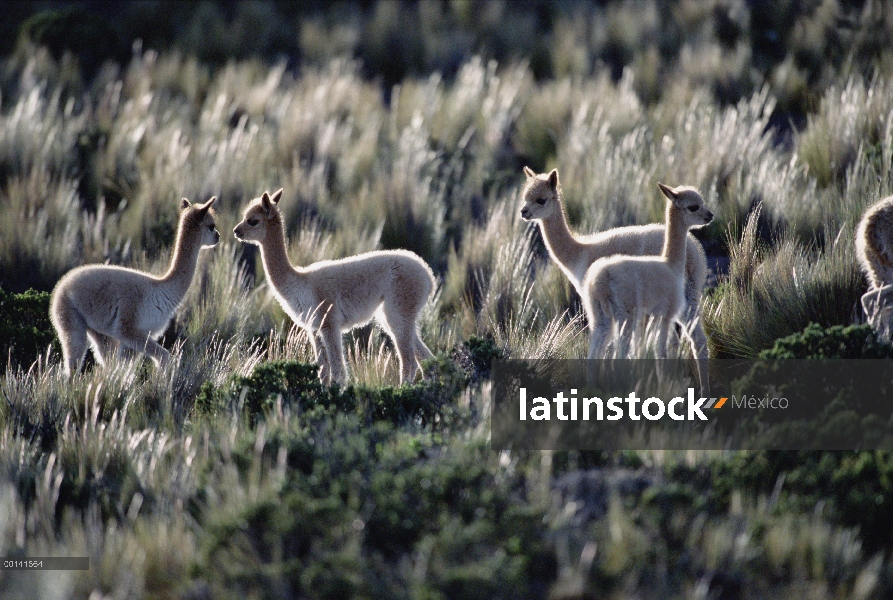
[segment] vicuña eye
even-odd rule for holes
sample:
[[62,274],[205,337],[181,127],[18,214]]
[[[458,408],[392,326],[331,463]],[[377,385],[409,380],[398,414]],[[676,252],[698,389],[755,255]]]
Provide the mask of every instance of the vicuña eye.
[[208,229],[213,232],[215,229],[215,225],[213,224],[209,225],[208,224]]
[[687,209],[691,212],[696,212],[699,208],[699,206],[695,205],[692,205],[687,207]]
[[547,201],[547,199],[541,197],[536,200],[536,203],[539,205],[544,205]]
[[248,225],[252,226],[252,227],[256,226],[259,222],[259,220],[257,219],[248,219],[247,221]]

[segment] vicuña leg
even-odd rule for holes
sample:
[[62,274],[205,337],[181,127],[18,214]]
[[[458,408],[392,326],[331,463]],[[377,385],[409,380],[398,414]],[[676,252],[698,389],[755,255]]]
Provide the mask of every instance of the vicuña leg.
[[862,296],[861,301],[863,309],[867,322],[879,333],[885,336],[889,336],[893,327],[893,283],[879,288],[872,287]]
[[400,372],[400,384],[413,383],[417,369],[415,335],[413,331],[413,323],[409,323],[404,321],[397,325],[390,323],[391,328],[394,333],[393,339],[398,353]]
[[118,341],[108,336],[88,328],[87,335],[93,348],[95,357],[97,361],[100,365],[105,366],[110,358],[118,352],[119,348]]
[[87,334],[87,328],[86,321],[76,309],[63,300],[56,315],[59,327],[57,327],[63,352],[65,374],[69,376],[79,371],[89,344]]
[[690,340],[696,360],[698,377],[700,388],[700,395],[706,397],[710,398],[709,369],[709,359],[708,342],[697,306],[697,305],[688,304],[685,311],[685,319],[682,324],[687,331],[687,336]]
[[434,355],[423,341],[422,342],[416,327],[413,328],[414,346],[415,351],[414,353],[416,362],[417,362],[421,368],[421,361],[427,359],[434,358]]
[[588,359],[599,359],[604,358],[605,346],[613,327],[612,321],[604,315],[601,315],[594,324],[591,325],[590,347],[588,355]]
[[397,352],[400,372],[400,383],[411,383],[414,379],[416,368],[416,341],[417,336],[414,331],[414,322],[401,315],[393,304],[386,302],[382,310],[376,314],[376,319],[382,328],[386,332],[393,342]]
[[377,317],[381,325],[390,335],[396,347],[400,365],[401,383],[410,383],[414,380],[419,361],[434,356],[418,335],[417,326],[418,316],[427,302],[429,289],[414,289],[412,281],[405,282],[398,280],[395,287],[385,299]]
[[319,333],[320,338],[327,356],[328,374],[328,383],[336,382],[341,383],[345,380],[346,367],[344,359],[342,340],[342,334],[339,327],[326,320],[320,328]]
[[312,349],[314,353],[314,359],[319,366],[319,370],[318,375],[321,381],[325,382],[329,382],[331,369],[329,365],[329,358],[324,344],[313,331],[307,330],[308,335],[310,339]]
[[144,354],[153,360],[157,367],[161,368],[168,364],[171,359],[170,352],[167,350],[151,337],[150,332],[136,330],[132,328],[122,328],[122,332],[120,343],[122,347]]
[[657,333],[655,355],[657,359],[665,359],[667,356],[667,344],[670,330],[674,325],[674,320],[664,317],[655,317],[655,324],[657,328]]

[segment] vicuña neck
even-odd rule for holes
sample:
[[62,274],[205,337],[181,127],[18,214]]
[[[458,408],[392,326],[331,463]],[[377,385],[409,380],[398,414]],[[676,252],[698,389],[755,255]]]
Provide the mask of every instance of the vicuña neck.
[[280,217],[267,222],[267,231],[264,240],[260,246],[262,259],[267,279],[273,287],[278,289],[289,283],[297,276],[297,272],[291,264],[287,254],[284,228]]
[[201,246],[200,231],[195,231],[182,222],[178,230],[172,261],[169,269],[160,279],[169,291],[171,297],[182,299],[190,286],[197,266]]
[[687,238],[688,228],[684,221],[684,215],[681,209],[677,208],[668,200],[666,211],[666,227],[665,238],[662,256],[670,267],[675,271],[680,272],[684,272],[687,250]]
[[580,256],[582,244],[570,232],[563,210],[559,210],[558,215],[551,218],[540,220],[541,231],[548,250],[553,258],[559,263],[567,268],[571,268],[574,261]]

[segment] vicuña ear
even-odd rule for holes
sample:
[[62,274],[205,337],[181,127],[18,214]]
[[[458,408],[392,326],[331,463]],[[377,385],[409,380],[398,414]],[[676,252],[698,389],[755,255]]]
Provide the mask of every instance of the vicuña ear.
[[207,212],[211,207],[217,199],[217,197],[216,196],[212,196],[208,201],[199,207],[200,211]]
[[672,201],[678,201],[679,197],[677,193],[673,189],[666,185],[662,183],[658,182],[657,184],[659,188],[666,197]]
[[183,197],[180,203],[180,209],[181,211],[186,209],[191,205],[190,201],[187,198]]
[[273,206],[271,199],[268,193],[264,192],[261,198],[261,205],[264,211],[266,216],[269,217],[271,213]]
[[550,186],[553,190],[553,191],[557,191],[557,189],[559,182],[558,169],[553,169],[548,175],[548,179]]
[[280,189],[273,193],[270,199],[275,206],[276,203],[277,205],[280,200],[283,192],[283,188],[280,188]]
[[534,178],[535,174],[533,170],[526,166],[523,166],[523,171],[527,178]]

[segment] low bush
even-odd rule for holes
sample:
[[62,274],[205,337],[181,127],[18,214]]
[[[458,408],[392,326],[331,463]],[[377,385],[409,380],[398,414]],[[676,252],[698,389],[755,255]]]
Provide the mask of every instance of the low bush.
[[[810,512],[823,502],[827,503],[827,516],[832,523],[856,528],[867,553],[871,554],[882,549],[889,549],[893,533],[888,517],[893,508],[893,453],[880,451],[867,452],[765,451],[749,453],[738,453],[727,459],[714,462],[709,472],[710,490],[705,505],[721,511],[728,506],[734,491],[773,497],[777,512]],[[684,479],[680,471],[675,475]]]
[[471,382],[478,382],[489,378],[492,362],[504,357],[504,353],[496,344],[492,337],[484,338],[472,335],[468,340],[454,348],[450,355],[451,359],[457,363]]
[[[493,599],[539,597],[555,574],[555,560],[547,540],[543,507],[527,498],[524,474],[499,468],[485,441],[449,443],[434,435],[413,435],[384,421],[369,425],[357,414],[332,414],[316,408],[286,422],[268,423],[269,430],[240,433],[233,458],[245,478],[260,464],[284,464],[283,477],[269,496],[243,499],[227,510],[201,502],[195,516],[207,530],[206,543],[198,560],[198,572],[215,588],[257,592],[265,595],[315,598],[374,597],[406,597],[414,588],[421,597],[473,598],[484,588]],[[407,561],[422,561],[415,570],[398,568]]]
[[777,340],[771,349],[760,351],[759,358],[768,360],[777,359],[856,359],[865,358],[870,359],[893,358],[893,346],[881,340],[871,326],[866,324],[844,326],[836,325],[826,329],[815,323],[810,323],[803,331]]
[[231,410],[247,413],[254,424],[265,414],[279,406],[301,411],[310,411],[318,408],[338,412],[357,413],[367,421],[385,421],[400,424],[418,420],[423,425],[430,425],[453,411],[453,400],[471,381],[446,358],[427,360],[426,377],[419,382],[400,386],[384,386],[375,388],[359,385],[323,385],[318,378],[318,366],[305,364],[290,360],[273,361],[259,364],[249,376],[231,375],[223,385],[215,386],[209,382],[204,383],[195,402],[199,414],[212,415]]
[[39,354],[46,351],[51,345],[58,353],[60,349],[49,315],[50,293],[29,290],[21,294],[9,294],[0,287],[0,349],[10,362],[26,368],[37,359]]

